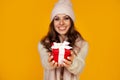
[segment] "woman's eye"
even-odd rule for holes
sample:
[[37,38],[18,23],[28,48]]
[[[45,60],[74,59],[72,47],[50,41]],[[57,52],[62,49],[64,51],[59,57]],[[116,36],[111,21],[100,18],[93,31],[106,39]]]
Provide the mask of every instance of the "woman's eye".
[[65,20],[69,20],[69,17],[65,17]]
[[60,19],[58,18],[54,18],[55,21],[58,21]]

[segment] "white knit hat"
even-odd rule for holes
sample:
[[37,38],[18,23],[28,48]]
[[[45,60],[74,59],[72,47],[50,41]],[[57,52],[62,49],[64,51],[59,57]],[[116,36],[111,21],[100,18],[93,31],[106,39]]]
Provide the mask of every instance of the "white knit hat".
[[51,21],[52,21],[54,17],[58,14],[65,14],[71,17],[73,21],[75,20],[74,11],[73,13],[72,5],[70,1],[71,0],[59,0],[55,5],[52,11],[51,17]]

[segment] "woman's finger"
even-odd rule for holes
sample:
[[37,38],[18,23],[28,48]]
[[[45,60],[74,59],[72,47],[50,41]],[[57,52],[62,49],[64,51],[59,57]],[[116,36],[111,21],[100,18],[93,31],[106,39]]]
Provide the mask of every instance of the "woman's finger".
[[67,59],[72,62],[74,58],[74,56],[75,56],[73,51],[71,51],[71,56],[68,56]]
[[71,56],[67,57],[68,62],[69,61],[72,61],[74,59],[72,58],[74,57]]
[[72,62],[70,60],[64,59],[63,62],[68,65],[71,65]]
[[54,66],[55,62],[53,59],[50,63],[51,66]]
[[71,64],[66,64],[64,61],[63,66],[67,68],[70,67]]
[[52,66],[55,68],[57,67],[57,62],[54,62],[56,63]]
[[51,56],[48,58],[48,62],[51,62],[53,60],[53,56]]

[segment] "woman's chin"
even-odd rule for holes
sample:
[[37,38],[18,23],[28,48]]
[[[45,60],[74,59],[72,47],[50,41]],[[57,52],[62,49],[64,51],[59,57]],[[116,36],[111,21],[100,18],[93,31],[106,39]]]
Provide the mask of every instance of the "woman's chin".
[[67,34],[65,33],[67,32],[61,32],[58,34],[63,35]]

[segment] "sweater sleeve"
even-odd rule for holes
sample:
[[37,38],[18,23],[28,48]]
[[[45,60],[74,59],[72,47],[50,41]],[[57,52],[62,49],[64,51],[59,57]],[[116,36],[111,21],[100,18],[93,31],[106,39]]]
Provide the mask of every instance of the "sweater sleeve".
[[49,63],[48,60],[48,58],[49,56],[47,51],[41,43],[39,41],[38,46],[38,51],[39,51],[42,64],[45,69],[52,69],[52,68]]
[[80,51],[76,57],[75,55],[75,57],[72,64],[71,65],[68,69],[68,71],[69,71],[74,74],[78,74],[82,71],[85,64],[85,58],[87,54],[88,50],[88,43],[86,42],[85,41]]

